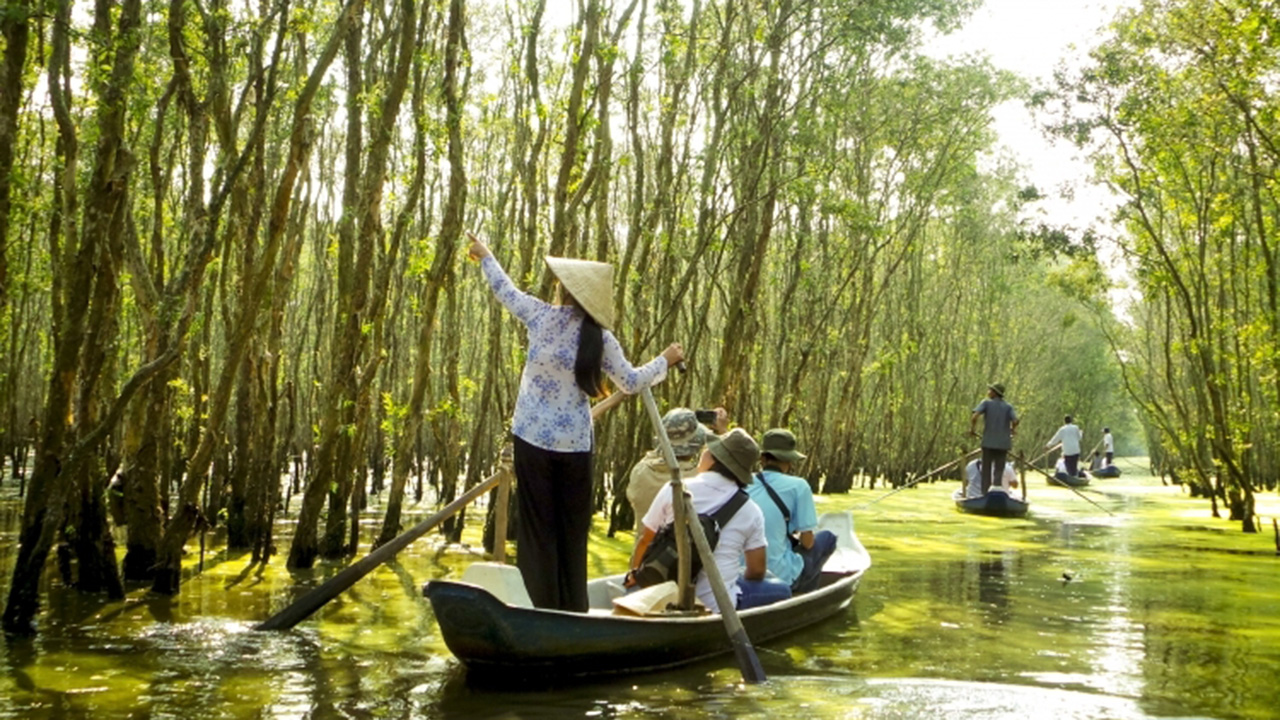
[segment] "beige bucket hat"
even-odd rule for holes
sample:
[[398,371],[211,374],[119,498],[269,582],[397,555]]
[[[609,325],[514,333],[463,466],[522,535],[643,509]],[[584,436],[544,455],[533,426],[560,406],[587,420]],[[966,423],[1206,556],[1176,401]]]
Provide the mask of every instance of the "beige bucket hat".
[[613,325],[612,286],[613,269],[610,264],[585,260],[548,256],[544,259],[551,270],[560,281],[564,288],[589,315],[604,329],[611,330]]

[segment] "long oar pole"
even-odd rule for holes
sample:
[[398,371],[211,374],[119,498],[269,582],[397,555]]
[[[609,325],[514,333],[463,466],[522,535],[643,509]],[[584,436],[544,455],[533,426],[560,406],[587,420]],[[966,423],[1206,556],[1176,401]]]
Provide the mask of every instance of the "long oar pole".
[[257,630],[280,630],[292,628],[378,566],[388,561],[406,546],[432,529],[466,505],[497,485],[509,468],[504,466],[488,478],[427,519],[378,548],[325,582],[255,628]]
[[[504,458],[498,471],[433,515],[365,556],[256,627],[255,630],[285,630],[293,627],[380,565],[392,559],[398,552],[510,476],[511,471],[508,461]],[[591,415],[594,420],[630,395],[618,392],[592,407]],[[495,537],[495,544],[505,544],[505,529]]]
[[[1113,513],[1086,496],[1073,487],[1064,483],[1057,482],[1055,477],[1037,466],[1029,465],[1035,470],[1046,476],[1050,480],[1059,485],[1066,487],[1083,499],[1109,515],[1115,515]],[[1028,465],[1020,453],[1018,457],[1020,462],[1023,462],[1024,466]]]
[[688,527],[698,553],[702,559],[703,567],[720,611],[728,637],[733,647],[744,681],[748,683],[763,683],[767,678],[725,586],[700,522],[692,521],[696,514],[691,501],[684,493],[679,466],[650,389],[646,387],[641,392],[643,401],[652,423],[666,462],[671,471],[671,483],[673,506],[676,512],[677,544],[680,554],[680,581],[682,594],[687,581],[683,576],[688,574],[685,551],[679,544],[686,534],[678,530],[682,527]]
[[962,456],[928,472],[916,479],[893,490],[858,508],[860,510],[864,510],[877,503],[901,491],[911,487],[970,458],[980,453],[981,449],[971,451]]
[[1061,448],[1061,442],[1046,449],[1046,450],[1028,462],[1033,465],[1048,456],[1048,455]]

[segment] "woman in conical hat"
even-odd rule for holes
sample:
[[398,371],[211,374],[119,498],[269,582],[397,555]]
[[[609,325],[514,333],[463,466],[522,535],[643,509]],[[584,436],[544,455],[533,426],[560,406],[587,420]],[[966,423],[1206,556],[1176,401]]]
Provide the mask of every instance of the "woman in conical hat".
[[529,346],[513,417],[514,457],[520,522],[517,528],[517,562],[534,606],[582,612],[587,611],[587,542],[592,513],[592,460],[594,444],[589,399],[603,393],[603,376],[607,374],[622,391],[633,394],[663,378],[669,367],[683,360],[682,346],[675,342],[650,362],[638,368],[629,363],[612,331],[612,267],[605,263],[547,256],[546,263],[561,283],[564,304],[550,304],[517,289],[482,241],[472,234],[469,256],[478,262],[496,298],[526,326]]

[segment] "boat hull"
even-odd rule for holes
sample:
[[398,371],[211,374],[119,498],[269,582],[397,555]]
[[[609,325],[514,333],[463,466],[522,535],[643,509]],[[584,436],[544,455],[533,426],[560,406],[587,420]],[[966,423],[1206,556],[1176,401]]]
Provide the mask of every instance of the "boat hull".
[[[446,645],[472,671],[488,675],[577,677],[659,670],[733,652],[720,615],[673,617],[630,617],[595,612],[587,614],[510,606],[479,586],[450,581],[430,581],[423,589],[432,606]],[[845,575],[824,574],[822,588],[777,604],[738,612],[740,619],[753,644],[775,638],[836,614],[850,605],[863,571]]]
[[1047,479],[1047,484],[1068,487],[1083,487],[1089,485],[1090,479],[1089,475],[1072,476],[1065,473],[1058,473]]
[[992,491],[984,495],[970,498],[955,498],[957,509],[966,513],[998,517],[1018,518],[1023,517],[1027,514],[1029,507],[1028,503],[1013,497],[1006,493],[997,491]]

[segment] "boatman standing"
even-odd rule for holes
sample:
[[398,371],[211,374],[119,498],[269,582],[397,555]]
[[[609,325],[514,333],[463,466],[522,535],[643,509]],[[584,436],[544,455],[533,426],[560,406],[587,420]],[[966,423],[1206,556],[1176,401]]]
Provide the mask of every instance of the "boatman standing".
[[1064,425],[1060,427],[1045,447],[1051,447],[1060,441],[1062,445],[1062,458],[1065,462],[1066,472],[1069,476],[1077,476],[1079,472],[1079,458],[1081,454],[1081,444],[1083,437],[1083,431],[1074,423],[1071,415],[1066,415],[1064,419]]
[[988,396],[972,411],[970,433],[977,438],[976,424],[980,415],[984,420],[984,428],[981,438],[982,459],[981,468],[981,489],[984,494],[989,491],[995,479],[1003,476],[1008,454],[1012,447],[1012,440],[1020,421],[1013,406],[1004,400],[1005,389],[1002,383],[988,385]]

